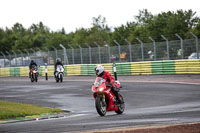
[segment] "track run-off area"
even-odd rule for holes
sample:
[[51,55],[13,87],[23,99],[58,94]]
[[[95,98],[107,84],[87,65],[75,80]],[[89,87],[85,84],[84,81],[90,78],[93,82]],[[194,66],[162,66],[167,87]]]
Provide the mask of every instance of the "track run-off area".
[[129,128],[136,127],[158,126],[179,124],[192,123],[200,123],[200,75],[142,75],[138,76],[118,76],[118,79],[121,83],[122,87],[120,92],[123,96],[125,101],[125,110],[122,115],[118,115],[114,112],[107,112],[106,116],[102,117],[98,115],[95,106],[95,102],[92,94],[91,87],[95,79],[95,76],[70,76],[64,77],[63,83],[57,83],[52,76],[47,82],[44,77],[39,77],[39,81],[36,83],[31,83],[28,77],[0,77],[0,100],[3,100],[15,102],[32,104],[47,107],[59,108],[70,112],[63,117],[28,121],[22,121],[13,123],[9,123],[0,124],[0,133],[20,133],[24,132],[33,133],[58,133],[87,131],[103,129]]

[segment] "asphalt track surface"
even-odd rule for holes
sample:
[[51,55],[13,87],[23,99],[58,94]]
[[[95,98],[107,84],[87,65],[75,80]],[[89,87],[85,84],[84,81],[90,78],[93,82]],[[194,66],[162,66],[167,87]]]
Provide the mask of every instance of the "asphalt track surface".
[[171,124],[191,123],[200,122],[200,75],[150,75],[148,76],[119,76],[118,78],[121,82],[122,87],[121,93],[124,97],[126,106],[125,111],[122,115],[118,115],[114,112],[108,112],[105,117],[100,117],[97,113],[95,107],[94,100],[92,96],[91,86],[95,78],[94,76],[77,76],[65,77],[63,83],[56,83],[54,79],[51,76],[48,81],[44,81],[44,77],[40,77],[40,78],[38,83],[31,83],[27,77],[0,77],[0,100],[4,100],[38,105],[48,107],[53,107],[71,111],[69,114],[64,117],[34,121],[19,122],[15,123],[0,124],[0,133],[26,133],[24,132],[32,133],[58,133],[73,132],[93,130],[114,128],[137,127]]

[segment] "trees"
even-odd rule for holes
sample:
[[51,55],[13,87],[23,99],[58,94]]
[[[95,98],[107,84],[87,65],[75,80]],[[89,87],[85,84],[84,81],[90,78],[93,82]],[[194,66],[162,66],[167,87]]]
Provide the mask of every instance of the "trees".
[[5,38],[4,39],[5,33],[4,35],[4,30],[0,28],[0,39],[1,37],[0,42],[0,51],[5,52],[5,46],[6,48],[4,40]]
[[88,36],[87,36],[85,41],[94,46],[95,46],[94,43],[95,41],[101,45],[105,44],[104,43],[104,41],[108,41],[110,39],[109,35],[110,29],[106,23],[106,18],[101,16],[100,14],[97,18],[93,17],[92,27],[88,30]]
[[199,19],[195,27],[190,30],[197,35],[199,38],[200,36],[200,19]]
[[[177,12],[171,12],[171,11],[159,13],[158,15],[153,15],[145,9],[144,10],[139,12],[139,15],[135,17],[136,19],[137,26],[130,36],[136,36],[143,39],[145,42],[149,42],[151,41],[147,38],[150,36],[156,40],[159,41],[160,41],[163,39],[159,36],[163,34],[170,40],[174,40],[178,38],[175,35],[175,33],[177,33],[183,36],[183,38],[186,38],[186,36],[190,30],[196,27],[199,20],[199,19],[196,15],[195,17],[196,12],[194,12],[191,10],[186,11],[180,10],[175,11]],[[131,38],[135,38],[133,37],[128,37]]]
[[1,33],[0,37],[1,35],[0,44],[0,51],[6,53],[6,51],[11,51],[12,49],[13,44],[14,46],[14,40],[16,40],[15,36],[13,35],[12,30],[11,30],[7,28],[5,30],[1,29],[0,30],[0,35]]
[[196,13],[191,10],[184,11],[182,10],[164,12],[154,15],[146,9],[139,11],[139,14],[135,16],[135,20],[131,22],[127,22],[126,24],[114,28],[114,31],[111,31],[111,29],[106,23],[106,18],[100,15],[92,18],[91,28],[85,29],[86,28],[75,29],[77,31],[66,34],[64,27],[59,31],[56,32],[50,31],[50,29],[41,22],[37,24],[33,24],[27,29],[24,28],[22,24],[18,23],[14,24],[12,28],[0,29],[0,51],[3,51],[5,54],[5,51],[16,50],[18,49],[23,50],[24,48],[28,49],[37,47],[42,49],[45,47],[51,48],[51,46],[55,46],[56,48],[60,48],[58,44],[62,44],[67,48],[70,43],[73,47],[77,47],[77,43],[83,46],[81,47],[87,47],[83,44],[87,43],[94,47],[94,41],[101,45],[104,45],[104,41],[108,41],[110,45],[114,45],[113,40],[116,40],[122,45],[126,44],[124,39],[128,39],[132,44],[138,44],[137,37],[141,39],[144,42],[151,42],[148,37],[151,36],[154,40],[159,41],[163,41],[161,37],[162,34],[166,36],[168,40],[175,40],[179,39],[175,35],[176,32],[184,38],[191,38],[190,32],[194,33],[200,37],[200,18],[196,16]]
[[181,10],[176,11],[178,12],[171,12],[160,14],[160,15],[163,19],[164,17],[166,18],[165,20],[166,26],[164,26],[162,31],[163,33],[163,34],[167,35],[170,40],[178,39],[173,35],[176,33],[178,33],[180,35],[184,38],[186,38],[186,34],[194,27],[195,27],[198,20],[197,16],[196,18],[195,15],[196,13],[191,10],[185,11]]

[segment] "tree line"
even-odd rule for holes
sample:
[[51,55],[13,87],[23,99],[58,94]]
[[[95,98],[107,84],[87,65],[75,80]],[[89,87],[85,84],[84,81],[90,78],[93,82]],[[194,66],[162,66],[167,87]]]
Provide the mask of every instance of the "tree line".
[[177,33],[184,39],[192,38],[190,32],[192,32],[200,38],[200,17],[198,17],[194,11],[190,10],[181,10],[164,12],[154,15],[146,9],[142,9],[144,10],[140,10],[134,21],[124,24],[118,27],[110,28],[106,23],[106,18],[100,15],[92,18],[92,28],[79,28],[74,32],[66,33],[64,27],[59,31],[51,31],[49,27],[45,26],[41,21],[37,24],[32,24],[28,29],[24,28],[22,24],[18,23],[14,24],[12,28],[0,28],[0,52],[7,53],[5,52],[13,50],[15,51],[33,48],[34,49],[45,49],[46,46],[49,50],[53,50],[52,46],[60,50],[59,44],[63,44],[67,48],[69,48],[68,44],[75,48],[78,48],[77,43],[83,47],[88,47],[84,44],[87,43],[92,47],[96,47],[97,46],[93,43],[96,42],[101,46],[105,45],[104,41],[108,42],[111,46],[116,44],[112,41],[115,40],[122,45],[128,45],[124,40],[126,39],[130,41],[133,45],[139,42],[135,39],[138,38],[144,42],[153,42],[149,38],[150,35],[155,41],[164,41],[160,35],[164,35],[168,40],[179,40],[175,35]]

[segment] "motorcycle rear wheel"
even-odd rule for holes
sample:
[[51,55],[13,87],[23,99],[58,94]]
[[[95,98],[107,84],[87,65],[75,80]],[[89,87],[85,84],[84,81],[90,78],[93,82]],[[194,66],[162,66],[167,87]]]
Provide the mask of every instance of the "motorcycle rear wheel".
[[103,102],[103,97],[101,96],[97,96],[95,101],[96,109],[99,115],[101,116],[105,116],[107,109],[106,102]]
[[35,82],[39,81],[38,80],[37,74],[36,73],[34,74],[35,78]]
[[120,98],[122,103],[120,104],[117,111],[114,111],[118,114],[122,114],[124,112],[125,106],[124,100],[121,94],[119,94],[119,98]]

